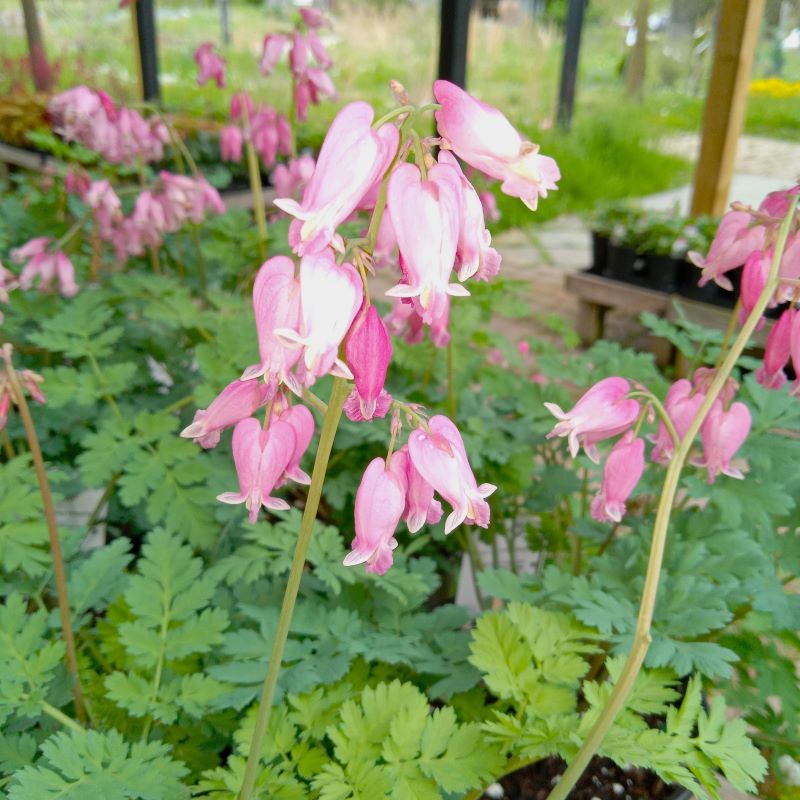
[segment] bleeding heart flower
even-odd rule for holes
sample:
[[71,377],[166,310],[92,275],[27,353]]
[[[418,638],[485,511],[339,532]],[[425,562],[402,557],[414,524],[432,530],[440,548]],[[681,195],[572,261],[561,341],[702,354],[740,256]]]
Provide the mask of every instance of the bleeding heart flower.
[[299,466],[300,462],[308,447],[313,436],[315,425],[313,415],[304,405],[294,405],[285,409],[278,415],[277,419],[290,425],[295,432],[295,446],[292,456],[280,481],[277,486],[283,485],[288,480],[292,480],[297,483],[307,485],[311,484],[311,478]]
[[227,386],[212,402],[206,410],[198,409],[195,413],[193,422],[180,433],[181,437],[195,439],[204,449],[213,448],[218,444],[222,431],[249,417],[259,408],[267,404],[270,398],[270,387],[260,382],[236,380]]
[[[672,384],[665,398],[664,406],[677,434],[681,438],[685,436],[691,423],[705,399],[705,392],[696,389],[688,379],[681,379]],[[672,438],[665,424],[661,422],[654,440],[655,444],[652,454],[653,460],[660,463],[666,463],[671,459],[674,449]]]
[[589,389],[568,412],[564,412],[558,405],[551,403],[543,404],[560,421],[546,437],[568,437],[569,449],[573,458],[577,456],[581,443],[589,457],[597,463],[599,459],[595,444],[599,441],[624,433],[636,420],[641,410],[638,400],[626,398],[630,390],[630,382],[620,377],[611,377],[600,381]]
[[332,241],[339,250],[343,247],[341,237],[336,234],[336,227],[351,214],[372,184],[385,172],[396,153],[399,141],[399,130],[388,122],[375,131],[371,128],[374,112],[371,106],[361,101],[346,105],[337,115],[324,140],[314,172],[304,192],[301,204],[290,198],[280,198],[274,201],[279,208],[297,218],[290,228],[290,243],[298,255],[322,252]]
[[783,386],[788,379],[784,369],[792,355],[792,341],[793,321],[798,314],[793,307],[789,307],[780,316],[769,333],[765,343],[763,366],[756,371],[756,380],[764,387],[770,389],[777,389]]
[[387,371],[392,355],[392,346],[391,339],[381,318],[374,306],[370,306],[355,319],[346,342],[345,351],[348,365],[354,377],[355,388],[345,403],[344,410],[349,419],[353,421],[370,421],[375,417],[384,418],[391,405],[391,397],[384,389]]
[[739,479],[744,479],[741,471],[731,466],[730,462],[749,434],[752,422],[750,411],[744,403],[735,402],[726,412],[720,402],[714,404],[701,428],[701,438],[704,450],[702,460],[692,462],[697,465],[708,469],[708,483],[714,483],[718,472]]
[[225,87],[225,61],[216,51],[214,44],[210,42],[204,42],[195,51],[194,58],[199,68],[199,73],[197,81],[200,86],[204,85],[208,80],[214,80],[219,88]]
[[223,503],[232,504],[244,503],[249,512],[250,523],[255,523],[262,505],[266,508],[274,510],[286,510],[290,507],[284,500],[271,496],[272,491],[288,467],[295,450],[295,432],[290,424],[280,421],[274,422],[264,431],[257,420],[251,417],[236,424],[232,439],[233,455],[240,488],[239,492],[225,492],[216,498]]
[[434,487],[425,480],[415,467],[409,455],[407,446],[404,446],[392,456],[393,463],[397,459],[405,470],[407,488],[405,505],[403,515],[410,533],[416,533],[425,524],[437,524],[443,516],[443,510],[440,502],[434,499]]
[[[741,306],[740,317],[740,323],[743,324],[755,306],[766,286],[773,255],[772,248],[768,248],[765,252],[758,250],[753,251],[746,260],[743,268],[740,295]],[[759,321],[757,330],[761,328],[765,322],[763,316]],[[775,302],[771,299],[770,306],[774,306]]]
[[351,546],[351,551],[344,559],[344,566],[366,563],[366,571],[381,575],[386,573],[393,563],[392,551],[398,546],[394,534],[405,507],[405,479],[400,462],[393,455],[388,466],[382,457],[375,458],[368,466],[358,488],[355,501],[355,527],[356,535]]
[[453,149],[459,157],[475,168],[502,181],[501,190],[511,196],[518,197],[532,210],[536,209],[539,197],[546,197],[548,191],[557,188],[556,183],[561,177],[555,161],[538,153],[539,146],[525,141],[499,110],[481,102],[454,84],[439,79],[433,86],[434,96],[442,108],[435,112],[438,130],[446,145]]
[[237,125],[229,125],[224,127],[220,132],[219,140],[220,146],[220,156],[222,160],[236,163],[240,162],[242,157],[243,135],[241,128]]
[[269,34],[264,39],[263,44],[262,55],[259,64],[260,71],[264,75],[269,75],[281,59],[285,50],[289,40],[287,36],[282,34]]
[[605,462],[601,488],[591,503],[591,513],[593,518],[601,522],[620,522],[626,510],[626,502],[641,478],[645,467],[644,452],[644,439],[634,438],[633,431],[628,431],[613,447]]
[[469,293],[461,284],[449,282],[455,259],[459,233],[461,187],[458,175],[450,165],[438,164],[433,166],[424,181],[417,166],[405,163],[395,168],[389,181],[388,192],[388,207],[400,250],[403,281],[386,292],[391,297],[414,298],[414,306],[426,324],[432,324],[447,305],[449,295],[468,297]]
[[491,511],[485,499],[495,491],[497,487],[487,483],[478,486],[468,460],[460,433],[454,424],[446,417],[438,415],[431,418],[428,424],[429,431],[419,428],[410,435],[408,442],[408,452],[414,467],[428,484],[451,505],[452,511],[445,522],[445,535],[465,521],[487,528]]

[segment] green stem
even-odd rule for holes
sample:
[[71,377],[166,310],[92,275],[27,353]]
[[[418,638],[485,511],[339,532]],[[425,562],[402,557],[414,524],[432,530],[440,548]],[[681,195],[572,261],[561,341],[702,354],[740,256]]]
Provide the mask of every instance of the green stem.
[[295,133],[296,121],[296,107],[295,103],[296,83],[296,79],[292,73],[291,88],[291,94],[288,111],[288,119],[290,131],[290,151],[292,159],[296,159],[297,155],[296,132]]
[[411,133],[414,145],[415,161],[421,173],[422,180],[427,180],[427,166],[425,162],[425,157],[421,139],[417,131],[412,128]]
[[641,397],[646,399],[651,403],[661,419],[664,423],[672,439],[673,447],[677,447],[680,441],[680,437],[663,404],[654,394],[644,391],[635,391],[628,393],[627,397],[632,398]]
[[75,642],[71,619],[66,576],[54,505],[46,470],[34,423],[25,397],[11,360],[10,347],[4,351],[6,372],[12,400],[17,408],[24,428],[39,486],[45,518],[48,530],[58,605],[64,640],[67,667],[72,679],[72,689],[76,715],[84,722],[86,715],[78,667]]
[[454,423],[457,412],[457,402],[455,386],[454,363],[454,356],[452,338],[447,345],[447,399],[448,415]]
[[202,297],[205,298],[207,294],[207,281],[204,258],[203,258],[199,233],[199,226],[191,222],[190,227],[191,236],[196,253],[197,263],[197,271],[199,284]]
[[253,209],[258,232],[260,253],[262,260],[267,258],[267,228],[262,184],[257,156],[251,140],[250,121],[246,103],[242,103],[242,107],[247,134],[245,143],[248,166],[248,170],[253,202]]
[[66,715],[58,709],[47,702],[43,701],[42,704],[42,711],[49,716],[71,730],[78,732],[83,732],[86,730],[79,723]]
[[[92,370],[102,388],[106,388],[105,380],[98,363],[94,355],[88,352],[87,356]],[[119,420],[124,421],[124,417],[121,412],[113,396],[109,393],[105,393],[104,398],[107,402],[115,415]]]
[[377,120],[373,122],[372,127],[375,131],[384,124],[398,117],[415,111],[415,107],[412,105],[406,105],[397,107],[388,112]]
[[321,431],[319,444],[312,473],[312,477],[278,622],[269,663],[259,702],[255,724],[242,785],[238,800],[249,800],[254,788],[280,669],[287,637],[318,509],[329,458],[345,400],[349,389],[347,382],[335,377]]
[[618,680],[607,702],[577,754],[546,800],[565,800],[598,750],[617,716],[626,702],[645,659],[651,640],[650,630],[654,612],[661,569],[672,509],[682,470],[694,441],[708,413],[723,390],[727,380],[745,348],[779,283],[780,264],[799,198],[795,197],[781,227],[766,285],[717,372],[700,407],[680,443],[668,468],[656,515],[647,570],[632,648]]
[[[169,628],[170,618],[169,610],[166,609],[161,621],[161,626],[159,634],[160,645],[157,663],[153,681],[153,685],[151,693],[150,705],[155,707],[158,697],[162,678],[165,659],[166,647],[166,642]],[[147,741],[151,728],[153,720],[153,713],[147,715],[141,738],[143,742]]]
[[482,611],[485,606],[483,597],[478,580],[478,573],[484,570],[483,562],[473,537],[472,532],[467,526],[461,526],[458,530],[462,545],[469,558],[471,568],[473,585],[479,607]]

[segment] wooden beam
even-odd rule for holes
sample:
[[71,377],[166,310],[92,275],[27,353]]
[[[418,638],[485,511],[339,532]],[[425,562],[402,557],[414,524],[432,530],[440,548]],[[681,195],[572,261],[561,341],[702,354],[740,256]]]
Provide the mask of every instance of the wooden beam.
[[567,12],[564,50],[562,64],[557,111],[557,120],[560,126],[566,130],[570,127],[574,108],[581,36],[584,16],[587,0],[569,0]]
[[737,144],[743,126],[748,88],[765,0],[722,0],[717,32],[712,69],[704,113],[701,150],[695,173],[691,213],[695,215],[707,214],[718,215],[724,212],[730,187]]

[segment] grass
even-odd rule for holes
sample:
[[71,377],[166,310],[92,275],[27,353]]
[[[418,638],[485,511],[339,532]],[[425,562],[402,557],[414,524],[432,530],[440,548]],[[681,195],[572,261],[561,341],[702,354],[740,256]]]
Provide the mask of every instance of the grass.
[[[657,153],[652,145],[661,133],[699,129],[708,57],[689,53],[671,55],[658,45],[651,46],[645,102],[637,106],[624,98],[619,74],[622,33],[613,18],[631,4],[621,0],[595,0],[584,33],[574,126],[569,134],[548,127],[554,111],[562,49],[561,32],[524,17],[514,24],[475,19],[470,29],[469,89],[502,110],[559,162],[564,176],[560,190],[545,201],[534,216],[515,201],[503,201],[504,225],[523,225],[568,211],[589,210],[600,201],[659,191],[687,180],[690,171],[683,160]],[[393,103],[386,84],[392,77],[402,81],[414,100],[427,100],[435,72],[438,42],[438,7],[435,3],[415,6],[381,4],[380,8],[364,1],[338,4],[336,30],[325,37],[336,63],[334,74],[341,104],[359,98],[373,102],[379,114]],[[132,101],[136,93],[129,12],[117,10],[117,0],[38,0],[46,23],[47,44],[51,57],[60,61],[59,84],[63,87],[82,82],[108,89],[114,96]],[[195,0],[159,0],[159,49],[163,99],[166,107],[224,118],[232,88],[197,87],[193,53],[198,43],[220,37],[217,4]],[[264,33],[289,25],[290,19],[253,4],[231,2],[232,45],[224,51],[229,63],[229,87],[245,88],[261,101],[286,109],[289,88],[288,78],[282,73],[263,79],[255,65]],[[753,95],[748,108],[747,131],[798,139],[797,101]],[[300,129],[300,141],[319,142],[333,111],[327,104],[311,110],[308,123]],[[0,56],[7,60],[25,54],[23,30],[11,28],[0,40]],[[7,69],[0,77],[0,94],[13,83],[26,80],[26,74]],[[787,55],[786,75],[800,74],[800,55]],[[0,15],[19,8],[16,0],[0,0]]]

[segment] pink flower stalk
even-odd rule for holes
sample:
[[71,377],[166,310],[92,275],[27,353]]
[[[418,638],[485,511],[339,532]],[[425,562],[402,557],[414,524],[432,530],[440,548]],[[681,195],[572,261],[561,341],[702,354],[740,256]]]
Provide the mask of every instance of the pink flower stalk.
[[271,181],[275,188],[276,194],[282,197],[294,197],[300,194],[312,176],[315,168],[315,159],[309,154],[304,154],[298,158],[290,160],[287,164],[278,164],[272,172]]
[[331,27],[330,19],[322,11],[310,7],[300,8],[299,10],[304,23],[310,29],[322,27]]
[[295,433],[295,446],[291,457],[281,480],[276,486],[281,486],[289,480],[305,485],[310,485],[311,479],[309,475],[300,468],[300,462],[307,449],[314,434],[315,424],[313,416],[307,407],[300,405],[295,405],[287,408],[279,414],[278,419],[290,425]]
[[791,388],[791,394],[796,395],[800,394],[800,314],[796,311],[792,314],[791,323],[790,336],[789,338],[792,364],[796,375],[796,379]]
[[593,500],[591,506],[592,517],[598,521],[620,523],[626,511],[626,502],[641,478],[645,467],[644,452],[644,440],[634,436],[632,431],[628,431],[613,447],[606,460],[604,467],[601,488]]
[[84,170],[77,168],[69,168],[66,173],[64,179],[64,188],[67,193],[73,194],[82,199],[84,198],[92,182],[90,177]]
[[718,472],[740,480],[744,477],[741,471],[731,466],[730,462],[749,434],[752,421],[750,411],[744,403],[734,402],[726,412],[721,402],[714,404],[701,428],[701,438],[704,450],[702,460],[693,462],[698,466],[708,468],[708,483],[714,483]]
[[269,75],[279,63],[288,44],[289,40],[287,36],[282,34],[269,34],[264,38],[262,53],[259,63],[260,72],[264,75]]
[[491,234],[486,228],[481,201],[473,186],[464,175],[455,157],[447,151],[441,151],[438,158],[439,163],[451,166],[458,176],[461,189],[459,232],[457,249],[458,275],[460,281],[464,281],[478,273],[483,276],[494,276],[499,272],[501,256],[491,245]]
[[264,431],[257,419],[251,417],[236,423],[232,439],[234,461],[239,482],[239,492],[224,492],[216,498],[223,503],[232,504],[244,503],[249,512],[250,523],[255,523],[261,507],[276,510],[287,510],[290,506],[283,500],[270,495],[288,466],[295,450],[295,434],[291,425],[282,421],[275,421]]
[[298,360],[301,354],[299,350],[286,347],[276,334],[276,330],[285,328],[294,329],[300,324],[300,286],[294,275],[294,263],[287,256],[276,256],[264,262],[256,277],[253,289],[253,305],[259,344],[260,362],[247,368],[240,379],[246,381],[263,376],[273,395],[280,382],[296,387],[295,379],[289,376],[289,372]]
[[[740,294],[741,307],[740,314],[740,321],[742,325],[754,308],[766,285],[773,255],[772,248],[768,248],[765,252],[757,250],[750,254],[745,262],[742,274]],[[758,328],[763,327],[764,321],[763,316],[758,324]],[[769,305],[775,306],[774,299]]]
[[214,44],[210,42],[205,42],[200,44],[195,52],[194,57],[199,69],[197,81],[198,85],[203,86],[207,81],[212,80],[216,82],[218,88],[224,88],[225,84],[225,61],[216,51]]
[[414,306],[426,324],[432,324],[447,304],[448,296],[468,296],[469,292],[462,285],[449,282],[455,259],[459,236],[460,198],[461,189],[457,173],[449,166],[441,164],[434,165],[429,172],[427,180],[423,180],[418,166],[404,163],[393,170],[388,187],[388,207],[400,250],[403,281],[386,292],[389,297],[415,298]]
[[231,99],[229,109],[229,117],[234,121],[244,117],[245,110],[248,118],[252,118],[253,110],[253,105],[252,100],[246,92],[236,92]]
[[108,240],[113,236],[115,224],[122,218],[121,202],[110,183],[106,180],[91,182],[85,194],[84,200],[87,204],[95,209],[95,217],[98,227],[98,232],[102,238]]
[[71,297],[78,293],[79,288],[75,281],[74,268],[68,257],[61,251],[53,253],[46,250],[50,240],[46,237],[38,237],[31,240],[23,246],[12,251],[11,256],[16,263],[24,265],[19,277],[19,286],[24,290],[30,289],[37,278],[39,282],[38,289],[45,292],[49,291],[54,280],[58,281],[60,294],[65,297]]
[[229,125],[224,127],[220,132],[219,140],[220,148],[220,156],[223,161],[239,163],[242,157],[243,135],[241,128],[236,125]]
[[344,409],[347,417],[353,421],[370,421],[376,417],[385,417],[391,405],[391,396],[384,389],[387,371],[392,355],[392,346],[391,339],[375,307],[370,305],[354,322],[347,339],[345,349],[347,363],[354,377],[355,388],[345,403]]
[[302,257],[300,272],[300,331],[286,327],[275,330],[275,335],[288,347],[302,347],[303,360],[301,366],[302,380],[306,386],[313,384],[316,378],[329,373],[348,378],[354,377],[346,364],[338,358],[338,350],[362,303],[363,295],[363,285],[357,270],[349,263],[337,265],[330,250],[321,253]]
[[488,190],[483,190],[478,192],[478,195],[482,206],[485,219],[495,223],[500,220],[501,216],[494,193]]
[[576,457],[582,443],[587,455],[597,463],[599,459],[595,444],[599,441],[624,433],[636,420],[641,410],[638,400],[626,398],[630,390],[630,383],[621,377],[610,377],[600,381],[590,388],[578,401],[573,408],[566,412],[553,402],[543,404],[559,421],[546,438],[567,436],[571,457]]
[[213,448],[219,443],[221,432],[253,414],[257,409],[265,405],[270,398],[269,387],[256,381],[235,380],[223,389],[206,409],[198,409],[195,413],[192,423],[181,432],[181,437],[193,439],[204,449]]
[[405,470],[407,487],[403,517],[410,533],[416,533],[425,524],[437,524],[443,516],[443,510],[440,502],[434,499],[434,487],[426,481],[414,466],[409,454],[407,445],[403,447],[392,456],[393,461],[399,459]]
[[435,112],[438,131],[449,148],[470,165],[492,177],[502,181],[501,190],[511,196],[518,197],[532,210],[536,209],[539,197],[546,197],[548,191],[555,189],[561,174],[553,158],[540,155],[538,145],[525,141],[499,110],[481,102],[449,81],[437,80],[433,87],[434,96],[442,108]]
[[377,457],[369,464],[358,487],[355,502],[355,528],[356,534],[349,552],[343,562],[346,567],[366,563],[366,571],[380,575],[385,574],[393,563],[392,551],[398,546],[394,534],[404,510],[406,489],[400,461],[392,457],[387,465],[383,458]]
[[42,376],[29,370],[23,370],[17,373],[19,381],[23,388],[37,404],[42,405],[47,402],[46,397],[39,386],[44,380]]
[[451,506],[452,510],[445,523],[445,535],[465,521],[486,528],[489,522],[490,510],[485,498],[491,495],[498,487],[487,483],[478,486],[468,460],[461,435],[455,425],[446,416],[438,415],[431,418],[428,425],[429,431],[419,428],[412,433],[408,440],[408,452],[414,467],[425,481]]
[[306,40],[309,48],[315,59],[321,68],[328,69],[334,64],[327,50],[315,31],[309,28],[306,35]]
[[[681,379],[672,384],[666,396],[664,404],[667,413],[678,436],[684,437],[705,398],[705,393],[695,388],[689,380]],[[654,440],[655,446],[652,452],[653,460],[660,463],[666,463],[671,459],[674,451],[674,444],[671,436],[665,424],[661,421]]]
[[723,217],[708,252],[705,257],[694,251],[688,252],[688,259],[703,270],[698,284],[703,287],[709,280],[713,280],[722,288],[732,291],[733,285],[724,274],[744,264],[753,251],[762,249],[765,241],[765,228],[761,225],[752,225],[751,215],[743,211],[729,211]]
[[295,102],[297,118],[301,121],[307,121],[307,111],[309,104],[318,105],[321,97],[327,97],[332,100],[336,100],[337,94],[336,89],[329,74],[322,67],[310,67],[296,74],[295,91]]
[[289,61],[291,71],[297,75],[303,73],[308,63],[308,46],[305,37],[298,33],[294,33],[292,39],[292,44],[290,52]]
[[375,113],[367,103],[355,102],[344,107],[336,116],[324,140],[314,173],[305,189],[301,204],[290,198],[281,198],[274,201],[280,209],[297,218],[290,227],[290,243],[298,255],[320,252],[332,242],[341,249],[342,241],[335,228],[350,215],[368,189],[387,169],[396,152],[399,141],[398,129],[390,123],[384,124],[376,132],[370,128]]
[[274,166],[278,153],[282,153],[288,155],[291,150],[291,138],[283,129],[288,125],[288,121],[271,107],[259,108],[251,117],[251,124],[250,137],[254,147],[261,157],[266,167]]
[[784,370],[792,354],[791,339],[794,326],[793,322],[798,313],[793,307],[789,307],[780,316],[769,333],[765,343],[763,366],[758,369],[755,376],[759,384],[769,389],[779,389],[787,382],[787,376]]

